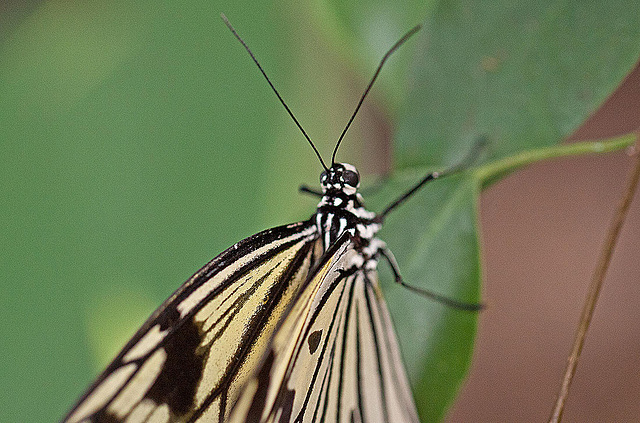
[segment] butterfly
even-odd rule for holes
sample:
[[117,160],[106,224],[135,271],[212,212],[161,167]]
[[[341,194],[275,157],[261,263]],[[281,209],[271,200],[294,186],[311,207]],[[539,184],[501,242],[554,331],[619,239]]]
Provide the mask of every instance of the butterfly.
[[388,57],[421,27],[416,25],[385,54],[334,148],[331,166],[327,166],[316,148],[282,99],[251,51],[223,14],[223,19],[233,34],[243,45],[310,144],[324,169],[320,178],[321,192],[306,188],[301,189],[320,198],[316,212],[309,220],[266,230],[241,241],[221,253],[193,275],[153,313],[64,418],[66,423],[111,422],[302,422],[325,421],[348,422],[419,422],[418,417],[389,313],[379,287],[376,267],[381,258],[389,263],[397,281],[407,287],[457,308],[477,311],[480,305],[462,303],[404,284],[394,256],[376,235],[387,215],[429,181],[464,168],[464,163],[443,172],[430,173],[378,214],[366,210],[359,192],[360,178],[355,166],[334,161],[340,143]]

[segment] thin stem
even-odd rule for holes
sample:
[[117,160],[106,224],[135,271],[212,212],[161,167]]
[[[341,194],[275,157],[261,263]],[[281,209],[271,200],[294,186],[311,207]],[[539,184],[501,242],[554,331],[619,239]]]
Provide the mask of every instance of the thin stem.
[[478,167],[474,172],[479,181],[485,181],[497,177],[523,166],[546,159],[577,155],[600,153],[615,151],[629,146],[634,143],[636,138],[635,134],[627,134],[625,135],[605,140],[578,142],[525,151],[503,159]]
[[640,153],[636,152],[635,165],[631,173],[624,193],[616,211],[602,248],[601,254],[594,272],[575,337],[574,342],[557,398],[549,420],[550,423],[557,423],[561,421],[564,408],[585,340],[587,333],[603,283],[604,278],[607,270],[618,238],[640,178]]

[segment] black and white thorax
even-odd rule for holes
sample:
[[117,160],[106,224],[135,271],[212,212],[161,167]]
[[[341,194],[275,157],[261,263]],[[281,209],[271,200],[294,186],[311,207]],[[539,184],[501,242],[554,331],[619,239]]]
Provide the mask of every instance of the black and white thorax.
[[322,173],[320,179],[322,190],[322,196],[313,219],[317,227],[325,251],[347,231],[353,238],[354,246],[359,254],[353,258],[357,261],[350,264],[353,268],[368,270],[375,270],[379,254],[386,249],[386,244],[375,236],[381,227],[381,222],[376,218],[376,214],[364,209],[362,195],[358,192],[359,184],[359,173],[353,165],[345,163],[336,163]]

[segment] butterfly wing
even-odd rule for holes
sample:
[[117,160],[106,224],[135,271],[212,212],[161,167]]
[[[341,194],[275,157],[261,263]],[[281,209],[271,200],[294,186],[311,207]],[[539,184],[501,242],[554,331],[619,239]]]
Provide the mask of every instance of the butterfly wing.
[[149,422],[198,421],[223,422],[240,390],[267,349],[273,333],[290,308],[311,268],[321,253],[316,226],[309,221],[266,230],[239,242],[212,260],[189,279],[152,315],[66,416],[64,422]]
[[346,233],[323,257],[291,310],[276,333],[258,373],[248,382],[231,415],[230,422],[307,422],[324,421],[347,422],[419,422],[416,409],[401,359],[397,342],[388,311],[378,286],[376,272],[352,268],[352,264],[359,257]]

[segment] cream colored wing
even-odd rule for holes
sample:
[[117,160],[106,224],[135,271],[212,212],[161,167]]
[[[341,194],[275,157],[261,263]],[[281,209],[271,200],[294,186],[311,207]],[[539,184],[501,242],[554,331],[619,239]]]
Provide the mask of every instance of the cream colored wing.
[[325,255],[289,314],[277,332],[260,370],[246,386],[231,414],[230,421],[234,423],[247,422],[419,422],[416,409],[403,366],[388,310],[379,290],[376,271],[366,272],[351,265],[359,259],[349,240],[343,236]]
[[280,324],[307,278],[309,270],[321,253],[315,225],[309,221],[268,230],[241,241],[218,256],[196,273],[154,313],[63,420],[68,423],[109,422],[223,422],[240,391],[267,349],[273,333]]

